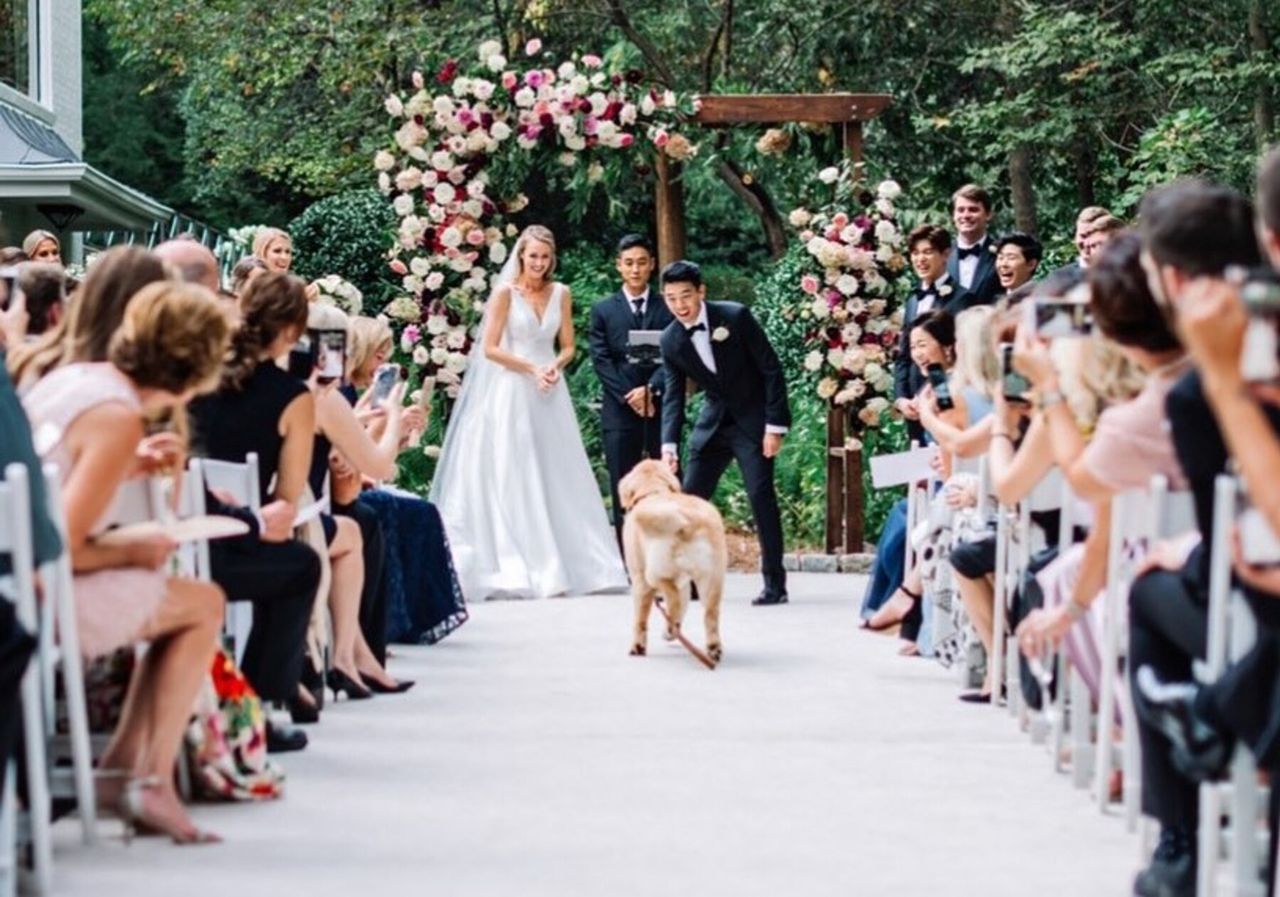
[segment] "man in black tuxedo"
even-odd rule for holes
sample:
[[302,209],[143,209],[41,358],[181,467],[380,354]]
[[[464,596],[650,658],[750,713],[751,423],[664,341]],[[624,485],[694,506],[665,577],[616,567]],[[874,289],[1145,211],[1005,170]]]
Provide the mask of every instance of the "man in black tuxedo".
[[678,467],[678,449],[684,425],[687,382],[691,381],[705,391],[705,403],[691,434],[683,490],[709,499],[728,464],[736,459],[743,474],[761,544],[764,591],[752,602],[757,605],[783,604],[788,601],[783,563],[783,532],[773,480],[774,462],[791,422],[786,387],[779,360],[760,325],[745,306],[730,302],[705,302],[706,291],[698,265],[679,260],[665,267],[661,276],[663,296],[675,319],[663,332],[661,343],[665,374],[665,390],[662,409],[662,454],[674,472]]
[[618,482],[644,457],[659,457],[661,437],[657,409],[664,381],[661,365],[639,367],[627,358],[628,333],[633,330],[663,330],[671,323],[672,317],[664,302],[651,293],[650,280],[654,267],[654,255],[647,238],[632,233],[619,240],[616,264],[623,283],[619,291],[597,302],[592,308],[588,341],[592,363],[603,387],[601,426],[610,482],[614,524],[621,545],[621,530],[624,514],[617,495]]
[[975,304],[988,304],[994,301],[1001,292],[995,269],[995,244],[987,231],[992,217],[992,205],[990,195],[986,189],[976,184],[965,184],[952,195],[952,216],[956,231],[956,247],[947,262],[947,270],[952,282],[973,295]]
[[911,263],[919,281],[908,297],[904,309],[904,323],[894,364],[895,406],[907,422],[908,434],[913,441],[923,442],[924,435],[914,398],[924,383],[923,375],[912,361],[910,353],[910,336],[912,324],[926,313],[940,309],[954,315],[976,304],[974,295],[958,286],[949,271],[951,240],[949,233],[941,227],[925,224],[917,227],[908,234],[907,245]]
[[[1139,713],[1138,734],[1141,746],[1143,811],[1161,822],[1161,840],[1151,863],[1135,882],[1135,895],[1194,895],[1198,806],[1196,783],[1173,761],[1176,734],[1151,698],[1164,698],[1142,683],[1190,681],[1193,659],[1203,658],[1206,650],[1209,549],[1212,542],[1215,478],[1226,470],[1231,454],[1208,397],[1218,390],[1197,369],[1180,380],[1167,397],[1166,409],[1175,451],[1194,496],[1201,544],[1185,561],[1165,551],[1153,552],[1154,569],[1137,579],[1131,589],[1129,661]],[[1154,293],[1166,306],[1183,341],[1191,333],[1185,323],[1201,313],[1207,285],[1223,285],[1222,275],[1229,266],[1255,267],[1259,261],[1251,204],[1235,190],[1187,181],[1160,189],[1144,198],[1140,211],[1144,247],[1143,264]],[[1280,601],[1248,588],[1244,591],[1260,627],[1273,632],[1280,623]],[[1260,692],[1225,679],[1226,705],[1216,708],[1222,720],[1234,716],[1230,708],[1243,696]],[[1262,430],[1280,435],[1280,409],[1271,408]],[[1238,672],[1259,671],[1265,681],[1275,664],[1260,661]]]

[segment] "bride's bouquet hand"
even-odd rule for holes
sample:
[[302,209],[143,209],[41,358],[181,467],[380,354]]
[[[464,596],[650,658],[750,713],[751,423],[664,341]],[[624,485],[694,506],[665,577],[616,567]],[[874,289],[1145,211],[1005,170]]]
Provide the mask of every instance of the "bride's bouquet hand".
[[557,365],[552,364],[539,370],[537,378],[540,391],[546,392],[550,390],[560,381],[561,373]]

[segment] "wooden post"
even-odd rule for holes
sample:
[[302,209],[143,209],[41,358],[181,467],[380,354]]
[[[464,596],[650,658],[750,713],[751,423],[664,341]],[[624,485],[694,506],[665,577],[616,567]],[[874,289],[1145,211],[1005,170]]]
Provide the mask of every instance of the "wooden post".
[[827,500],[825,530],[826,554],[837,554],[845,537],[847,487],[845,481],[845,415],[842,409],[831,405],[828,409],[826,462],[827,470]]
[[660,268],[685,256],[686,245],[683,184],[680,175],[680,165],[670,160],[665,153],[658,151],[655,162],[656,184],[656,211],[658,260]]

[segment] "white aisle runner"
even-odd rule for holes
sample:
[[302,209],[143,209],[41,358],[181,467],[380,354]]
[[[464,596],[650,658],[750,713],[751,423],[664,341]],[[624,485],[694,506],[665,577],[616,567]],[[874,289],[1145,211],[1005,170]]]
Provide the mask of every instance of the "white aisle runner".
[[[1009,716],[959,702],[954,677],[931,661],[898,659],[895,640],[856,631],[855,609],[865,579],[831,575],[792,576],[789,607],[750,608],[758,577],[732,576],[722,620],[726,659],[714,674],[659,638],[656,614],[648,659],[628,658],[630,600],[624,595],[495,603],[475,607],[472,621],[437,648],[395,648],[394,673],[419,681],[411,693],[338,706],[326,713],[305,753],[287,755],[287,798],[274,804],[200,806],[196,818],[228,839],[220,846],[179,848],[151,837],[122,846],[116,821],[103,822],[104,844],[87,851],[66,822],[58,826],[55,895],[202,897],[432,895],[448,897],[649,897],[666,894],[714,897],[863,897],[930,895],[1127,894],[1136,867],[1137,843],[1052,771],[1045,750],[1031,747]],[[690,633],[702,632],[696,604]]]

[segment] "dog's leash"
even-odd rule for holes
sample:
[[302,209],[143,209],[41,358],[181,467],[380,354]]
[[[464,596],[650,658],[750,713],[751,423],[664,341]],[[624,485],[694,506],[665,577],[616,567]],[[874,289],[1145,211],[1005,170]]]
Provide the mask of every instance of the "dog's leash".
[[716,662],[701,649],[688,639],[679,628],[675,628],[667,612],[661,596],[655,596],[654,602],[668,625],[668,631],[675,631],[676,639],[689,653],[710,670],[715,670]]

